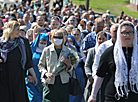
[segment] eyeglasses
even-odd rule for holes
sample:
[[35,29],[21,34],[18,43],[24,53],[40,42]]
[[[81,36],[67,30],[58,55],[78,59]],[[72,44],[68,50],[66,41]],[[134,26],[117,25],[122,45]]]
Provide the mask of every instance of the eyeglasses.
[[63,37],[59,36],[53,36],[53,38],[59,39],[63,39]]
[[126,36],[127,35],[132,36],[130,35],[134,35],[134,31],[129,31],[131,32],[121,32],[122,35]]
[[83,25],[82,25],[80,26],[85,26]]

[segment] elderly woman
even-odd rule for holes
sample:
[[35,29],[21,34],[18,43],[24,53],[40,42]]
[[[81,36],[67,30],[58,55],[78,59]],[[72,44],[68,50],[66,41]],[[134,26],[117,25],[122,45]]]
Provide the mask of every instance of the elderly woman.
[[93,81],[92,72],[92,67],[95,57],[95,55],[98,50],[98,48],[100,45],[101,44],[107,40],[107,36],[106,32],[102,31],[101,31],[97,34],[96,43],[95,47],[89,49],[88,52],[87,57],[85,62],[85,66],[84,67],[87,78],[88,78],[84,93],[84,100],[87,101],[91,93],[92,85]]
[[18,23],[15,21],[9,21],[6,28],[4,31],[3,35],[0,39],[0,48],[1,52],[0,61],[0,70],[1,68],[0,74],[1,78],[0,76],[0,101],[3,102],[29,102],[25,85],[25,74],[26,70],[28,70],[32,76],[32,79],[36,81],[36,82],[35,86],[37,83],[37,79],[34,71],[32,67],[31,58],[29,51],[29,41],[28,41],[24,39],[19,36],[19,23]]
[[76,25],[77,21],[75,16],[70,16],[69,18],[65,23],[69,25],[73,25],[75,29],[76,28],[78,27]]
[[[106,83],[105,92],[105,102],[136,102],[134,101],[138,100],[138,91],[137,93],[138,77],[137,79],[138,73],[137,69],[138,67],[138,60],[137,62],[138,57],[137,50],[138,52],[137,45],[137,35],[136,30],[134,26],[131,22],[127,21],[124,21],[119,27],[117,33],[117,40],[114,46],[112,46],[105,51],[101,57],[99,65],[96,76],[95,75],[94,82],[92,92],[90,97],[89,98],[88,102],[95,102],[96,100],[96,95],[100,86],[102,82],[104,77],[107,75],[108,79],[108,83]],[[108,76],[107,74],[108,72]]]
[[[39,66],[39,70],[41,73],[41,78],[42,82],[46,82],[46,78],[48,78],[50,79],[48,87],[50,91],[50,94],[49,91],[47,89],[43,90],[44,92],[43,101],[46,102],[48,101],[53,102],[68,102],[69,100],[69,76],[68,72],[72,72],[73,68],[72,64],[71,66],[70,57],[69,59],[65,57],[64,56],[68,54],[70,51],[70,49],[65,46],[64,45],[65,40],[64,35],[60,30],[58,30],[54,32],[52,36],[52,44],[44,49],[42,53],[41,57],[39,61],[38,68]],[[67,65],[66,69],[59,73],[59,75],[55,76],[52,73],[52,72],[57,66],[57,62],[58,64],[60,60],[66,64]]]
[[38,83],[35,87],[34,84],[35,83],[31,82],[26,84],[28,94],[29,100],[31,102],[42,102],[43,91],[38,88],[42,85],[41,83],[40,76],[41,78],[41,73],[40,73],[38,68],[37,66],[39,62],[39,60],[41,56],[43,49],[49,45],[49,36],[44,33],[40,33],[36,38],[32,45],[31,46],[32,51],[33,55],[32,60],[33,58],[33,67],[36,74],[36,76],[38,80]]
[[[83,69],[84,69],[83,66],[84,68],[83,64],[84,66],[83,62],[84,64],[82,56],[83,58],[84,56],[83,57],[80,51],[80,47],[77,43],[75,39],[72,35],[68,35],[69,39],[70,37],[72,42],[71,44],[73,44],[75,46],[80,60],[77,67],[75,69],[77,77],[77,79],[78,79],[83,92],[84,92],[85,84],[85,80],[84,76],[83,72],[84,74]],[[83,94],[79,94],[81,95],[74,96],[70,95],[69,102],[81,102],[83,97]],[[69,42],[70,44],[70,41]]]

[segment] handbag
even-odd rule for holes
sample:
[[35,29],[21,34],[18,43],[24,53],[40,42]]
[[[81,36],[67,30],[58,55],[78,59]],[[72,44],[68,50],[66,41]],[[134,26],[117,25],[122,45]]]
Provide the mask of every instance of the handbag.
[[[79,80],[78,80],[76,75],[76,71],[73,69],[72,75],[69,74],[71,73],[68,73],[70,77],[69,78],[69,94],[73,96],[76,96],[82,94],[82,89],[80,85]],[[74,75],[75,73],[76,78],[73,78],[73,72],[75,72]]]

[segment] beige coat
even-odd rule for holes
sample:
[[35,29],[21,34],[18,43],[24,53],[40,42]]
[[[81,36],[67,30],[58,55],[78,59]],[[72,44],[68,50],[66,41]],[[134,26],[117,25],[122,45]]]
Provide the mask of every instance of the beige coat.
[[[48,72],[52,73],[52,71],[55,67],[56,68],[55,66],[57,65],[58,61],[60,61],[61,57],[69,53],[70,49],[67,47],[63,45],[62,44],[62,48],[59,58],[59,60],[58,60],[55,48],[54,49],[54,44],[51,44],[51,45],[45,48],[44,49],[42,53],[41,57],[39,61],[38,67],[40,72],[41,72],[41,78],[42,82],[46,83],[45,82],[46,78],[45,73]],[[73,68],[73,65],[69,71],[67,67],[65,71],[64,69],[61,73],[60,71],[60,74],[61,81],[64,85],[64,83],[68,83],[69,81],[69,76],[67,72],[72,72]],[[55,78],[55,77],[51,79],[49,84],[54,84]]]

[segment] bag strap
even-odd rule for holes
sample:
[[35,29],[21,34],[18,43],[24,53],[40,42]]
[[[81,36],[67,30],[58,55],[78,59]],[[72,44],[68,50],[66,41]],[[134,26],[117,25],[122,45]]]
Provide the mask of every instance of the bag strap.
[[72,75],[70,74],[72,73],[67,72],[71,78],[72,77],[73,77],[74,73],[76,78],[77,78],[76,72],[74,68],[73,67]]

